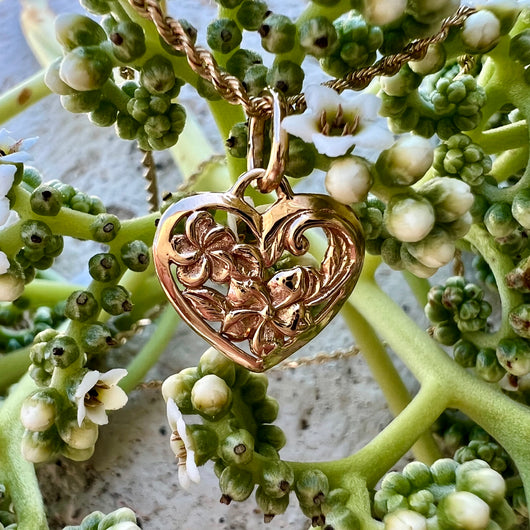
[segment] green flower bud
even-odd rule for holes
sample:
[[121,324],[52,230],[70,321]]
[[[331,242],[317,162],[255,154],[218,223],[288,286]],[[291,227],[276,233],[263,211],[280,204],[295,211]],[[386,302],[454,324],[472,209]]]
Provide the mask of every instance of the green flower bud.
[[269,14],[264,20],[258,31],[261,37],[261,44],[264,49],[272,53],[277,54],[289,52],[294,46],[296,35],[296,27],[287,16],[276,14]]
[[59,435],[64,442],[75,449],[83,450],[88,449],[94,446],[98,437],[98,426],[87,419],[83,420],[81,426],[78,425],[75,409],[71,408],[69,412],[65,412],[57,418],[57,427]]
[[[492,523],[497,525],[497,530],[507,528],[514,528],[517,521],[515,513],[513,509],[507,501],[503,499],[500,504],[496,505],[491,515],[491,519],[490,526]],[[488,530],[490,528],[488,525]]]
[[75,93],[75,90],[65,83],[61,78],[59,73],[60,71],[60,67],[63,58],[59,57],[48,66],[45,76],[44,81],[47,87],[53,92],[60,95],[71,95]]
[[256,501],[260,509],[264,515],[264,522],[267,523],[271,522],[275,515],[278,515],[284,513],[288,506],[289,502],[289,496],[288,494],[281,497],[272,497],[267,495],[263,487],[259,486],[256,491]]
[[217,101],[222,99],[222,98],[215,88],[213,84],[200,76],[198,76],[197,79],[196,88],[197,92],[200,97],[209,101]]
[[236,17],[239,24],[245,29],[249,31],[257,31],[262,24],[264,19],[270,14],[267,4],[265,2],[258,0],[244,0],[241,4],[237,12]]
[[193,387],[200,377],[196,367],[192,367],[183,370],[167,378],[162,385],[162,393],[165,400],[173,399],[182,413],[185,414],[190,414],[194,412],[191,397],[191,392]]
[[430,201],[434,208],[437,221],[445,223],[455,221],[469,211],[474,201],[474,197],[470,190],[468,184],[452,178],[446,177],[436,177],[425,184],[418,190],[421,195]]
[[382,182],[388,186],[409,186],[419,181],[431,166],[433,162],[433,149],[430,142],[423,138],[416,136],[410,135],[402,137],[389,149],[382,152],[377,161],[375,166]]
[[255,442],[254,451],[255,453],[259,453],[262,456],[268,459],[272,459],[276,460],[279,459],[279,453],[274,447],[267,443],[261,442]]
[[242,465],[247,464],[252,461],[254,453],[254,439],[250,433],[244,429],[239,429],[227,436],[221,443],[220,447],[221,455],[224,461],[229,464],[235,464]]
[[403,469],[402,474],[410,483],[414,489],[420,489],[427,488],[432,482],[432,477],[431,472],[428,466],[423,463],[418,461],[414,461],[406,465]]
[[78,47],[83,46],[98,45],[106,40],[107,36],[103,28],[96,22],[90,18],[79,14],[59,14],[55,20],[55,32],[56,38],[59,43],[66,51],[70,51]]
[[41,463],[49,461],[54,458],[57,452],[59,444],[56,428],[52,428],[42,432],[25,430],[21,442],[21,451],[24,458],[30,462],[35,463]]
[[230,389],[223,379],[213,374],[208,374],[197,381],[193,386],[191,393],[191,402],[194,408],[200,413],[213,420],[218,419],[226,413],[230,408],[232,400],[232,393]]
[[71,95],[63,95],[59,98],[64,109],[73,113],[84,113],[91,112],[98,108],[101,98],[101,91],[97,90],[91,90],[93,91],[82,92],[78,92]]
[[219,478],[219,483],[222,494],[221,502],[228,504],[233,500],[242,502],[248,498],[254,489],[254,483],[252,473],[246,470],[242,469],[235,465],[230,465],[223,470]]
[[130,300],[130,293],[122,285],[117,285],[103,289],[101,293],[101,306],[106,312],[112,315],[119,315],[125,312],[130,312],[134,306]]
[[505,371],[499,363],[495,350],[488,348],[479,349],[476,359],[475,368],[478,375],[483,379],[489,382],[497,382],[505,375]]
[[349,509],[344,506],[336,506],[325,515],[326,525],[329,526],[335,530],[361,530],[361,525],[359,519]]
[[510,203],[497,202],[488,209],[484,217],[484,223],[489,233],[494,237],[498,238],[507,236],[513,232],[517,228],[517,224],[512,216]]
[[47,388],[42,390],[38,390],[25,399],[21,408],[20,417],[22,425],[30,431],[40,432],[48,430],[54,423],[60,404],[61,397],[57,390],[53,388]]
[[80,344],[82,349],[88,354],[100,354],[105,352],[112,346],[116,345],[116,341],[113,337],[109,329],[104,325],[100,323],[96,323],[88,325],[82,327],[80,335]]
[[453,259],[455,251],[455,245],[454,241],[445,230],[436,226],[425,238],[420,241],[413,243],[406,243],[406,249],[411,255],[425,266],[431,268],[436,269],[447,264]]
[[302,89],[302,85],[304,77],[304,72],[298,64],[288,60],[283,60],[281,61],[275,61],[267,76],[267,81],[268,85],[283,93],[286,96],[292,96],[298,94]]
[[407,477],[402,474],[398,472],[388,472],[384,477],[381,483],[381,489],[390,490],[394,492],[405,496],[409,494],[411,490],[411,484]]
[[285,445],[286,441],[286,437],[282,429],[274,425],[267,424],[263,424],[258,426],[257,431],[257,435],[256,437],[259,441],[267,443],[273,446],[278,451]]
[[509,288],[518,290],[523,293],[527,293],[530,292],[530,257],[528,257],[519,262],[516,268],[509,272],[506,277],[506,284]]
[[296,481],[294,488],[297,497],[301,505],[320,505],[328,501],[327,496],[329,492],[329,484],[327,476],[320,470],[315,469],[313,470],[306,470],[301,473]]
[[424,76],[432,74],[440,70],[445,65],[446,59],[446,53],[443,44],[439,43],[434,43],[429,46],[426,54],[423,59],[416,61],[410,61],[408,64],[409,68],[415,73],[421,76]]
[[381,256],[384,262],[388,265],[395,270],[403,270],[404,267],[401,258],[401,251],[402,243],[396,239],[389,237],[384,240],[381,247]]
[[39,185],[32,193],[30,197],[30,205],[33,212],[38,215],[47,216],[54,216],[58,214],[62,206],[62,197],[60,192],[51,186],[47,185]]
[[288,496],[294,482],[294,474],[292,469],[286,462],[279,460],[274,460],[263,463],[262,474],[261,487],[266,495],[273,498],[279,498],[284,496]]
[[248,127],[245,122],[241,122],[235,124],[230,131],[229,136],[226,141],[225,144],[230,155],[237,158],[245,158],[247,155],[248,133]]
[[412,196],[408,194],[396,194],[390,200],[384,214],[384,219],[385,225],[389,233],[401,241],[408,242],[416,242],[426,237],[433,227],[435,221],[434,210],[430,202],[426,199],[419,196]]
[[147,61],[144,64],[141,70],[140,79],[140,84],[152,94],[157,95],[170,91],[175,86],[175,76],[172,64],[168,59],[160,55],[155,55]]
[[118,112],[116,123],[116,131],[119,137],[126,140],[132,140],[136,138],[140,125],[140,123],[130,116],[122,112]]
[[92,236],[95,241],[104,243],[112,241],[116,236],[121,227],[121,223],[117,217],[111,214],[104,213],[96,215],[95,219],[90,226]]
[[258,423],[271,423],[276,420],[279,410],[279,405],[277,400],[269,396],[267,396],[263,401],[259,402],[252,407],[252,410],[254,418]]
[[233,53],[226,63],[226,68],[229,73],[241,79],[243,79],[247,70],[254,65],[263,65],[263,60],[259,54],[250,50],[240,49]]
[[209,460],[215,456],[217,456],[217,453],[219,442],[216,432],[212,429],[204,425],[196,424],[188,425],[188,433],[192,439],[192,444],[195,454],[195,461],[198,466],[202,466]]
[[[497,346],[496,355],[501,366],[509,373],[518,376],[523,376],[530,372],[530,346],[526,340],[519,338],[507,338],[501,340]],[[510,318],[510,324],[512,321]]]
[[465,491],[457,491],[450,494],[443,498],[438,505],[437,514],[440,527],[444,529],[460,529],[464,530],[471,529],[486,528],[490,518],[490,508],[484,501],[472,493]]
[[530,229],[530,190],[522,190],[516,194],[513,200],[511,208],[511,212],[516,221],[525,229]]
[[63,369],[69,366],[79,358],[80,352],[76,340],[67,335],[59,334],[48,343],[45,350],[45,356],[50,359],[53,365]]
[[82,92],[89,91],[93,91],[101,88],[111,75],[113,66],[111,59],[99,46],[85,46],[75,48],[64,57],[60,67],[59,73],[62,80],[74,89]]
[[154,116],[151,116],[146,119],[144,126],[145,131],[148,136],[155,138],[160,138],[170,130],[171,124],[168,117],[164,115],[158,115]]
[[80,0],[80,4],[88,11],[95,14],[102,15],[109,13],[110,7],[108,0]]
[[209,348],[200,358],[198,367],[198,372],[201,377],[210,374],[214,374],[224,380],[228,386],[233,386],[235,382],[236,372],[234,363],[225,356],[220,353],[214,348]]
[[421,82],[422,77],[416,74],[406,67],[403,67],[397,74],[391,77],[381,77],[380,82],[381,88],[387,95],[397,97],[403,97],[408,95],[418,88]]
[[82,322],[90,319],[96,316],[99,310],[99,305],[92,293],[88,291],[75,291],[68,297],[65,308],[65,316],[69,319]]
[[524,65],[530,64],[530,29],[525,29],[511,38],[510,42],[509,55],[511,60],[519,62]]
[[89,118],[91,122],[98,126],[103,127],[108,127],[114,124],[116,120],[118,111],[117,107],[112,103],[108,101],[101,101],[98,107],[89,114]]
[[412,494],[408,497],[408,501],[411,508],[416,512],[420,513],[426,517],[430,517],[436,514],[436,510],[435,501],[433,493],[428,489],[422,489]]
[[100,253],[91,257],[89,261],[89,273],[93,279],[102,282],[109,282],[118,278],[121,273],[119,262],[115,255],[110,253]]
[[120,250],[121,259],[126,266],[131,270],[135,272],[142,272],[146,270],[150,263],[149,248],[143,241],[137,240],[133,240],[123,245]]
[[25,245],[31,249],[38,249],[45,248],[52,236],[52,231],[46,223],[34,220],[29,220],[22,223],[20,235]]
[[242,39],[242,35],[240,30],[236,23],[232,20],[227,18],[220,18],[222,19],[217,19],[208,25],[207,30],[207,42],[211,49],[225,54],[229,53],[239,46]]
[[264,374],[260,374],[250,373],[249,378],[243,386],[241,390],[241,395],[243,402],[250,405],[265,400],[268,386],[268,377]]
[[131,62],[141,57],[146,51],[145,37],[142,27],[134,22],[126,21],[117,24],[114,28],[113,32],[109,35],[109,39],[112,44],[112,51],[115,57],[120,61],[126,63]]
[[507,1],[503,0],[491,0],[487,2],[487,10],[495,15],[499,19],[501,27],[500,31],[501,35],[506,35],[511,30],[521,11],[521,5],[515,0],[511,0]]
[[460,34],[466,51],[470,53],[486,53],[496,46],[501,36],[501,27],[500,20],[491,12],[487,10],[482,10],[471,14],[465,21]]
[[456,477],[455,473],[457,468],[459,464],[454,460],[449,458],[437,459],[430,467],[431,474],[435,483],[441,486],[445,486],[450,485],[455,483]]
[[307,20],[299,27],[299,34],[300,44],[306,53],[315,57],[320,58],[324,57],[333,52],[337,44],[337,33],[333,24],[325,16],[319,16]]
[[454,345],[453,352],[454,360],[460,365],[465,368],[470,368],[475,366],[478,349],[472,342],[461,339]]
[[488,464],[482,460],[473,460],[460,465],[456,472],[456,491],[467,491],[474,494],[483,500],[491,507],[498,505],[503,501],[506,491],[506,486],[502,475],[490,468]]
[[97,530],[111,530],[124,528],[124,530],[134,530],[139,527],[136,524],[132,525],[122,524],[125,523],[135,523],[137,522],[135,513],[130,508],[123,507],[108,514],[102,518],[98,525]]
[[313,144],[310,144],[305,142],[299,138],[291,136],[288,143],[288,155],[287,164],[285,170],[286,175],[295,178],[300,178],[308,175],[314,170],[316,159],[316,150]]

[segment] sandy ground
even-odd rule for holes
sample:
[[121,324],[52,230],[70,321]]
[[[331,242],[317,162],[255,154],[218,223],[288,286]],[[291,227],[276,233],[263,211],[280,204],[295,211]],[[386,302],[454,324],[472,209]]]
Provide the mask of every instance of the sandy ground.
[[[227,507],[218,502],[220,495],[216,479],[211,468],[202,469],[202,482],[190,493],[181,490],[176,479],[176,465],[169,449],[164,403],[158,390],[134,391],[126,408],[112,414],[110,426],[101,429],[95,455],[88,462],[80,464],[62,460],[39,467],[38,472],[48,509],[51,529],[78,522],[83,516],[96,509],[107,512],[126,505],[136,510],[147,530],[208,528],[230,530],[263,528],[262,518],[253,500]],[[288,444],[282,451],[283,458],[295,460],[324,460],[346,456],[364,445],[392,419],[361,355],[351,359],[320,365],[273,371],[270,375],[270,394],[279,400],[281,406],[278,424],[287,432]],[[111,211],[125,218],[147,212],[140,166],[140,156],[132,144],[118,139],[112,129],[100,129],[91,125],[84,115],[72,115],[63,110],[57,97],[50,96],[6,125],[16,136],[39,136],[40,140],[33,149],[34,163],[48,179],[59,178],[89,193],[101,196]],[[17,0],[4,0],[0,5],[4,50],[8,44],[9,58],[4,57],[0,71],[0,90],[9,89],[39,68],[24,41],[18,25],[19,6]],[[195,365],[206,344],[182,325],[170,346],[147,379],[162,379],[186,366]],[[298,354],[304,356],[352,346],[352,337],[338,317],[321,335]],[[78,243],[71,246],[58,262],[58,269],[69,277],[81,280],[86,277],[86,261],[99,248],[96,244]],[[171,12],[190,21],[204,29],[214,6],[201,0],[199,10],[195,0],[171,3]],[[415,304],[401,276],[383,271],[380,276],[401,305],[412,311]],[[276,518],[269,527],[301,530],[308,527],[307,519],[298,511],[295,499],[285,515]],[[168,155],[156,154],[161,189],[175,189],[178,176]],[[207,124],[203,109],[190,92],[184,92],[183,102],[199,113],[199,119]],[[55,11],[79,10],[79,5],[71,0],[50,1]],[[282,1],[282,12],[297,14],[303,7],[301,0]],[[136,348],[148,335],[147,331],[128,347]],[[414,318],[422,323],[422,312],[415,309]]]

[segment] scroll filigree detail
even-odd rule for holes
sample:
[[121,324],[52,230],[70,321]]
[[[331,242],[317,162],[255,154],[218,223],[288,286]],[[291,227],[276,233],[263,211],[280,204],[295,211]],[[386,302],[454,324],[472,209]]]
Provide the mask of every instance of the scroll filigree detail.
[[[225,193],[205,193],[183,199],[168,209],[161,220],[155,241],[155,265],[163,286],[174,306],[187,322],[215,347],[237,362],[254,371],[261,371],[281,361],[316,335],[336,313],[353,288],[360,271],[364,251],[359,223],[350,209],[323,195],[293,194],[285,180],[279,190],[277,201],[261,213],[243,199],[245,188],[254,177],[255,170],[242,176],[233,188]],[[320,228],[327,237],[327,248],[319,266],[292,263],[294,256],[304,256],[311,246],[304,233],[311,228]]]

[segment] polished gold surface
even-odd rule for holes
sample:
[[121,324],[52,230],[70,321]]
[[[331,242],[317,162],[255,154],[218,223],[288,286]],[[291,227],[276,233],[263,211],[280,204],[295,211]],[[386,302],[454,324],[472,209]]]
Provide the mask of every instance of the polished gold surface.
[[[245,200],[245,191],[250,183],[263,177],[267,170],[254,169],[243,174],[233,187],[225,193],[202,193],[183,199],[170,207],[162,216],[155,238],[153,250],[155,267],[164,289],[174,307],[186,322],[213,346],[233,360],[253,371],[263,371],[279,363],[318,334],[336,314],[353,289],[360,273],[364,254],[364,243],[360,223],[350,209],[327,196],[314,194],[294,194],[284,178],[280,183],[277,200],[264,211],[259,211]],[[313,228],[321,229],[327,238],[327,247],[319,265],[306,265],[300,258],[310,251],[310,244],[303,232]]]

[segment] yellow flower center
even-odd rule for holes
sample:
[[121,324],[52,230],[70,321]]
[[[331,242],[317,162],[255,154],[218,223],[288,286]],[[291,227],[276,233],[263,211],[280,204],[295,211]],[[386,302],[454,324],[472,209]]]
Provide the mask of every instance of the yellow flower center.
[[342,136],[354,134],[358,128],[360,119],[358,115],[353,116],[350,120],[346,118],[341,104],[340,103],[334,116],[330,121],[328,118],[328,114],[326,110],[322,110],[319,116],[319,124],[321,133],[327,136]]

